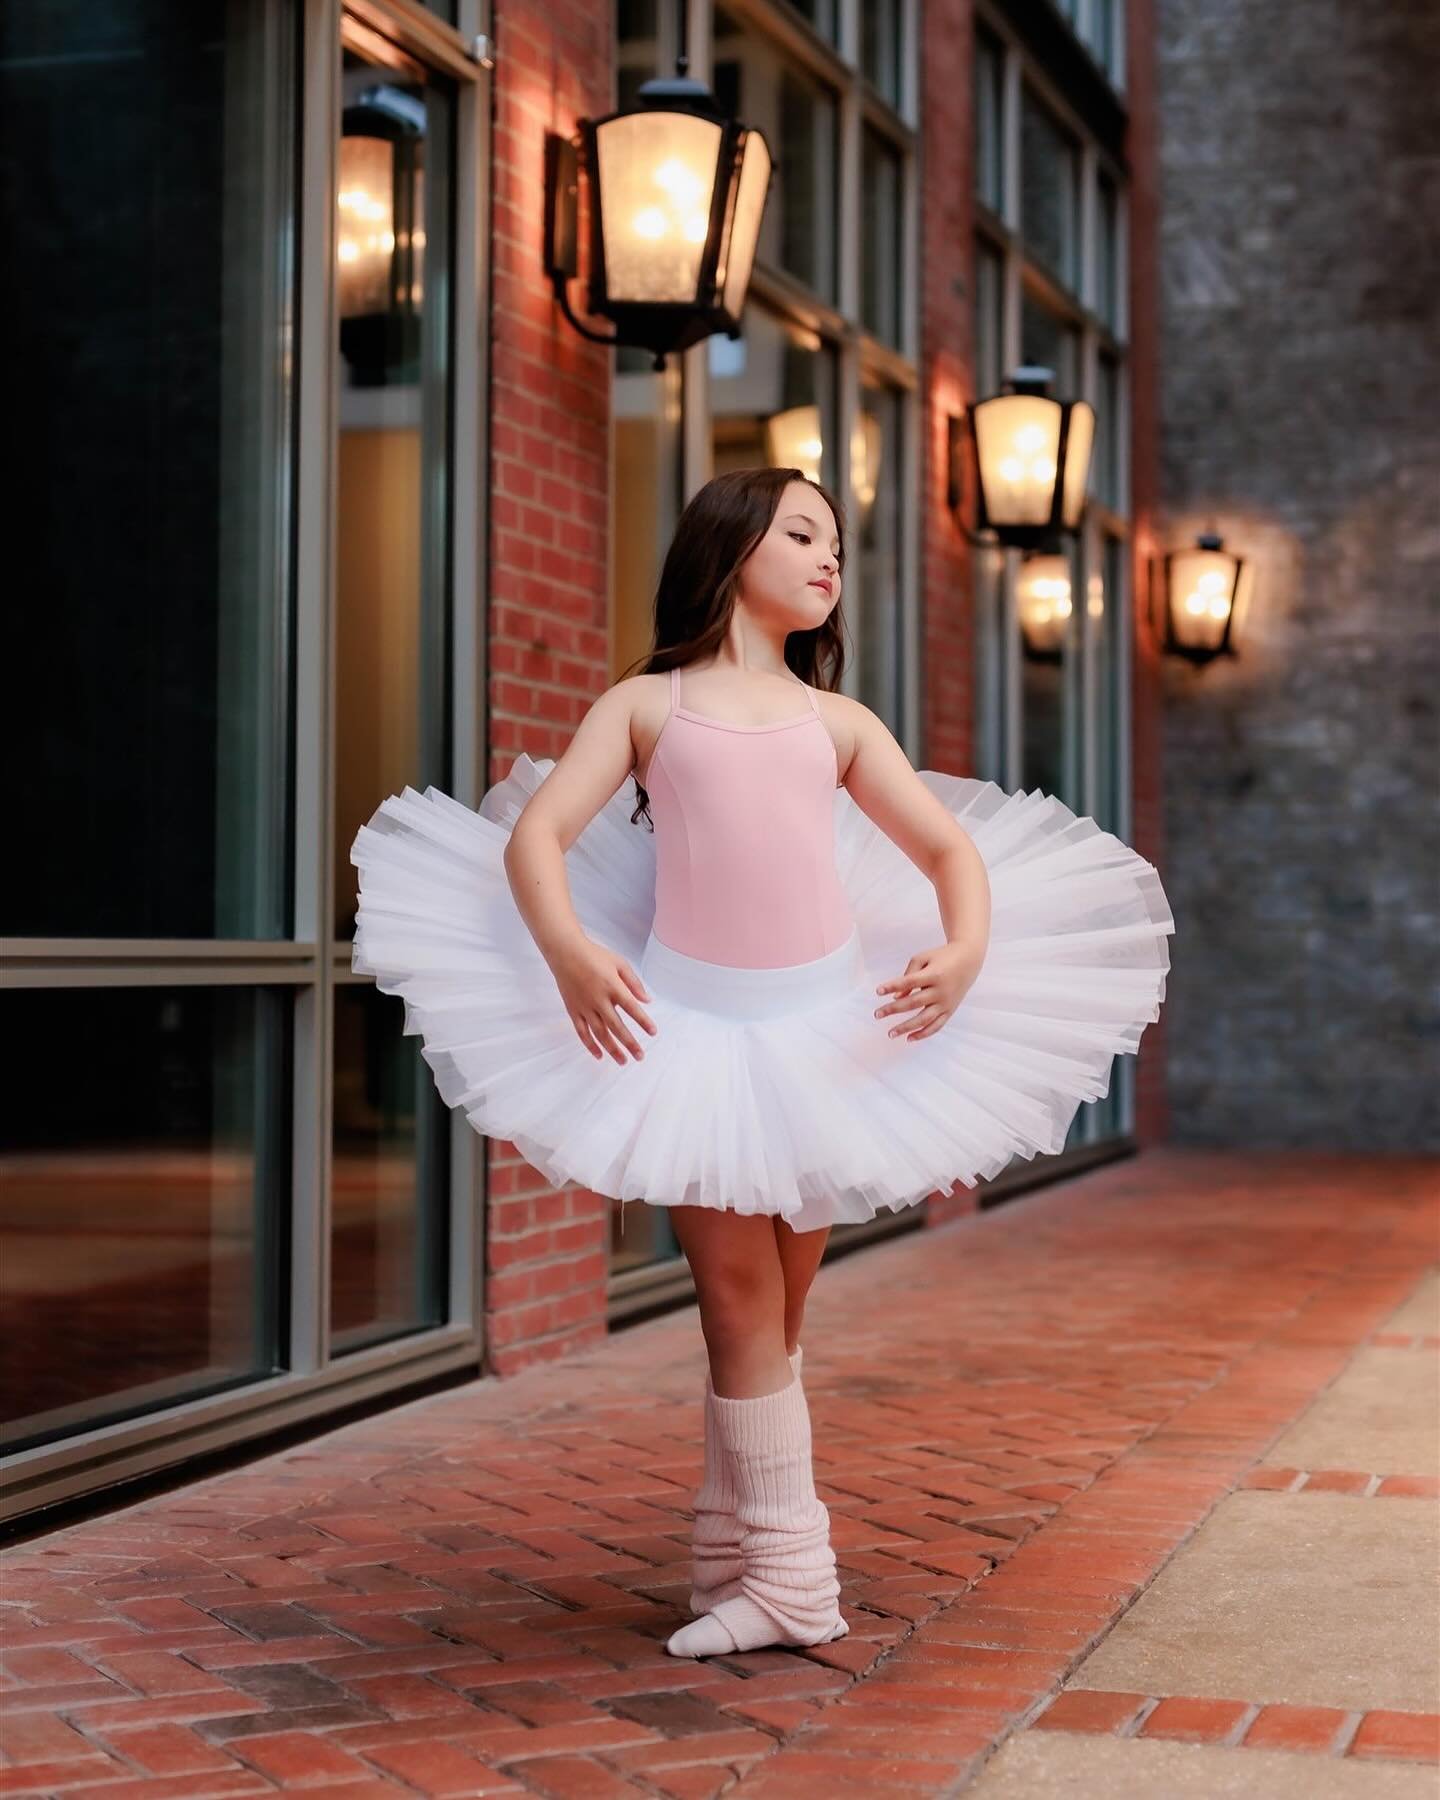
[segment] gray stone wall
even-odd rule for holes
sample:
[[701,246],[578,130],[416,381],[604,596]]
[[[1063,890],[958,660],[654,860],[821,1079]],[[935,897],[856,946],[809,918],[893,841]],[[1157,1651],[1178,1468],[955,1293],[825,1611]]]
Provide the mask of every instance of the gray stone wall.
[[1162,0],[1157,7],[1160,179],[1162,493],[1170,543],[1212,527],[1257,561],[1256,587],[1238,658],[1199,670],[1167,658],[1164,753],[1166,882],[1178,922],[1167,1008],[1171,1134],[1174,1142],[1399,1150],[1440,1147],[1440,755],[1440,6],[1431,0]]

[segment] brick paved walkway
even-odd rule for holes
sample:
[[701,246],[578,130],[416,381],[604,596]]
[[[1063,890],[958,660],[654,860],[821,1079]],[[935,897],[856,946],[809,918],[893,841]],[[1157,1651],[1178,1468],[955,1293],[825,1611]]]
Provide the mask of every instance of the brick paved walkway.
[[[1435,1505],[1434,1469],[1258,1467],[1272,1445],[1412,1296],[1435,1255],[1437,1167],[1424,1161],[1159,1151],[1047,1189],[992,1213],[863,1251],[821,1271],[803,1334],[820,1491],[831,1511],[851,1636],[821,1649],[678,1662],[663,1651],[688,1596],[688,1503],[699,1473],[702,1348],[693,1309],[645,1324],[566,1364],[452,1390],[151,1501],[12,1547],[0,1560],[6,1630],[0,1793],[182,1800],[300,1790],[334,1800],[387,1796],[544,1795],[563,1800],[831,1797],[1053,1791],[1006,1782],[1002,1757],[1070,1733],[1138,1735],[1232,1745],[1219,1754],[1430,1780],[1436,1720],[1428,1708],[1267,1703],[1263,1694],[1068,1684],[1220,1502],[1318,1486],[1317,1507],[1353,1493],[1381,1520]],[[1433,1350],[1433,1327],[1398,1334]]]

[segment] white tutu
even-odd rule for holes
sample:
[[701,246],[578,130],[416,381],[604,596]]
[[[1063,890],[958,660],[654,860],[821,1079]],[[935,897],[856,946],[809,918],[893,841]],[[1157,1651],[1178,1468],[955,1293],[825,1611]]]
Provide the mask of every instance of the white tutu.
[[997,1174],[1014,1159],[1060,1151],[1079,1103],[1106,1095],[1114,1055],[1134,1052],[1163,1000],[1174,922],[1156,870],[1116,837],[1040,791],[1008,795],[994,783],[921,769],[918,775],[970,835],[986,864],[992,897],[991,939],[980,976],[945,1025],[914,1043],[887,1034],[906,1014],[875,1018],[878,984],[901,976],[910,957],[945,940],[935,887],[840,787],[834,795],[836,863],[856,921],[851,940],[825,958],[775,969],[739,969],[686,957],[652,937],[656,845],[627,779],[565,855],[573,905],[587,934],[630,961],[644,981],[656,1036],[628,1019],[644,1059],[596,1059],[581,1043],[551,974],[513,900],[502,859],[511,827],[554,763],[523,754],[474,811],[433,786],[386,798],[351,846],[361,885],[353,967],[405,1001],[404,1032],[418,1035],[442,1096],[484,1134],[509,1142],[556,1186],[572,1181],[608,1197],[782,1215],[797,1231],[865,1219]]

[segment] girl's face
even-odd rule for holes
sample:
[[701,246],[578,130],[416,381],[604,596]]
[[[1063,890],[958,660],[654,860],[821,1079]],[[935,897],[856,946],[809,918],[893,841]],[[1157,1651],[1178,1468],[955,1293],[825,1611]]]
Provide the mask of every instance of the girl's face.
[[805,481],[791,481],[784,490],[769,529],[742,566],[739,598],[761,616],[790,630],[814,629],[825,622],[840,596],[839,539],[833,514],[823,497]]

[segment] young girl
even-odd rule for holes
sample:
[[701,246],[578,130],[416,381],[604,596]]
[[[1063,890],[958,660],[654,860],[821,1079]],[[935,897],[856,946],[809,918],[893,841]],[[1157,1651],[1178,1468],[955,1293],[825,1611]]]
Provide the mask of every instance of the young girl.
[[827,1510],[815,1493],[799,1338],[805,1303],[831,1228],[996,1175],[1013,1159],[1060,1151],[1079,1103],[1106,1094],[1114,1055],[1134,1052],[1163,1000],[1173,920],[1155,869],[1111,834],[1041,792],[1007,794],[993,783],[913,768],[881,719],[837,689],[843,662],[840,595],[845,543],[837,501],[796,469],[747,469],[712,479],[685,508],[660,576],[649,660],[594,701],[559,760],[519,758],[474,812],[434,787],[387,798],[353,843],[361,890],[353,966],[399,996],[444,1098],[480,1132],[510,1142],[553,1182],[667,1207],[695,1282],[708,1361],[704,1473],[692,1521],[694,1620],[668,1639],[677,1656],[820,1643],[845,1635]]

